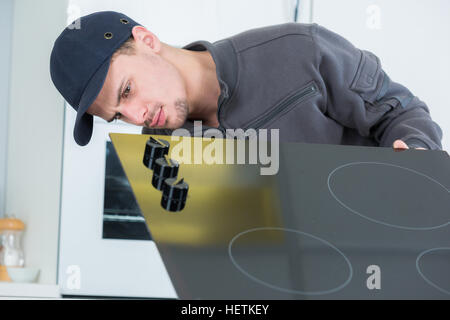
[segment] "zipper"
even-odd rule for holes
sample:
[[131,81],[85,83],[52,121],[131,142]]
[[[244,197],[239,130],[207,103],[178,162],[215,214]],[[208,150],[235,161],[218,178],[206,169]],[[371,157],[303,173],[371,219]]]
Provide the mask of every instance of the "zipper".
[[276,106],[265,116],[259,119],[257,119],[248,124],[246,129],[259,129],[267,123],[274,119],[280,112],[289,106],[298,103],[302,102],[308,98],[314,95],[319,91],[315,83],[314,82],[309,85],[301,89],[282,101]]

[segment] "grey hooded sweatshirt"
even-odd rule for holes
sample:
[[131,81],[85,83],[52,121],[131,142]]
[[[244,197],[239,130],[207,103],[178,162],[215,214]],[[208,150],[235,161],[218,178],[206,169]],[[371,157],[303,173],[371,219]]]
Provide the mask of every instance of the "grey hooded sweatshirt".
[[[391,80],[381,67],[380,60],[371,52],[355,48],[352,44],[337,34],[317,24],[286,23],[279,25],[253,29],[214,43],[203,41],[195,42],[183,47],[188,50],[201,51],[208,50],[214,60],[221,91],[218,103],[219,129],[225,134],[225,129],[279,129],[279,141],[391,147],[395,140],[402,139],[411,147],[423,147],[429,149],[441,149],[442,129],[431,119],[428,107],[405,87]],[[171,129],[149,129],[144,127],[141,133],[168,135],[173,134]],[[193,119],[188,119],[183,126],[194,136]],[[210,128],[203,126],[203,131]]]

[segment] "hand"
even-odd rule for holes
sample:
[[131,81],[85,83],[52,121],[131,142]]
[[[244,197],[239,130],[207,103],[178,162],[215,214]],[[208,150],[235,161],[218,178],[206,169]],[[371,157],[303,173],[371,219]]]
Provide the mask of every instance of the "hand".
[[[402,150],[409,149],[408,145],[403,141],[401,140],[396,140],[395,142],[394,140],[393,147],[394,149],[398,149]],[[417,150],[428,150],[424,148],[419,147],[421,148],[414,148]]]

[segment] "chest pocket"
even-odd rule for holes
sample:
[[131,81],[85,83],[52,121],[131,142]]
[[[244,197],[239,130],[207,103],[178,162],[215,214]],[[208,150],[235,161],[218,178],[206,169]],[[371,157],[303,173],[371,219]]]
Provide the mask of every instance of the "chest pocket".
[[312,81],[305,86],[295,91],[287,96],[274,106],[267,112],[261,116],[254,120],[248,123],[245,127],[247,129],[256,129],[264,128],[265,125],[275,120],[283,115],[288,112],[297,105],[305,101],[319,93],[319,89],[314,81]]

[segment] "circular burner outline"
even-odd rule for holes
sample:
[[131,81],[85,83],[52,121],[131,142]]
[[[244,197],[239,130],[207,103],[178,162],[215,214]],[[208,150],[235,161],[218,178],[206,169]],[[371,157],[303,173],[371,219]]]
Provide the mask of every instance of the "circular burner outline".
[[[228,253],[231,260],[234,265],[238,270],[251,279],[260,284],[271,288],[277,290],[287,293],[297,294],[304,295],[321,295],[333,293],[338,291],[344,288],[351,280],[353,276],[353,269],[351,264],[349,260],[342,251],[327,241],[313,235],[300,231],[292,229],[276,227],[261,227],[249,229],[239,233],[233,237],[228,246]],[[231,249],[234,241],[241,236],[247,233],[263,230],[272,230],[287,231],[292,232],[310,237],[321,242],[335,250],[343,257],[347,264],[349,268],[349,275],[347,279],[344,283],[339,286],[335,288],[323,291],[304,291],[288,289],[273,285],[257,278],[250,274],[241,267],[239,265],[235,260],[232,254]]]
[[450,193],[450,190],[443,185],[439,182],[432,178],[424,174],[412,169],[392,164],[379,162],[352,162],[340,166],[331,171],[328,176],[327,183],[328,189],[331,194],[334,198],[337,201],[345,208],[354,213],[370,221],[390,227],[407,230],[421,231],[428,230],[432,230],[444,227],[450,224],[450,221],[443,224],[437,226],[427,227],[410,227],[392,224],[374,219],[362,214],[351,208],[342,202],[334,193],[330,185],[330,179],[333,174],[337,171],[345,167],[353,165],[362,164],[372,164],[390,166],[406,170],[414,173],[424,177],[432,181],[442,187],[448,193]]
[[440,247],[438,248],[434,248],[426,250],[419,254],[416,260],[416,268],[421,277],[429,284],[440,291],[446,294],[450,295],[450,291],[447,290],[440,287],[426,277],[422,272],[419,266],[419,262],[422,257],[423,256],[428,253],[433,251],[444,250],[450,250],[450,247]]

